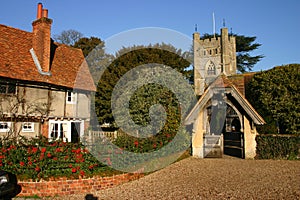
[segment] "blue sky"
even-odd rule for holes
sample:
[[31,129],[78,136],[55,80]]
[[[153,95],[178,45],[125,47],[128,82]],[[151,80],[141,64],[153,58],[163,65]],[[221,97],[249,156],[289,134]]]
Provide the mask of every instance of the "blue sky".
[[[65,30],[74,29],[84,34],[85,37],[95,36],[107,41],[124,32],[135,29],[141,29],[145,27],[159,27],[163,29],[173,30],[191,39],[196,25],[200,34],[213,32],[212,13],[215,15],[216,33],[222,28],[224,18],[226,27],[234,33],[247,36],[257,36],[256,42],[263,44],[259,49],[253,52],[253,55],[262,54],[266,57],[254,67],[254,71],[269,69],[275,66],[293,63],[300,63],[300,0],[290,0],[286,1],[280,0],[192,0],[181,1],[173,0],[88,0],[84,1],[74,0],[10,0],[8,1],[2,1],[0,5],[0,24],[3,24],[28,31],[32,30],[31,22],[36,18],[36,7],[38,2],[42,2],[44,7],[49,10],[49,18],[53,19],[52,34],[58,34]],[[153,37],[156,33],[145,37]]]

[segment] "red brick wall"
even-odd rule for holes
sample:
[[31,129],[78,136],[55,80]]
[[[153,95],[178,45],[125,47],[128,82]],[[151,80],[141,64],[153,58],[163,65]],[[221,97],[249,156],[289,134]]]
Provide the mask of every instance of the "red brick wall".
[[32,196],[36,195],[41,197],[44,196],[61,196],[75,194],[85,194],[92,193],[95,191],[110,188],[117,185],[133,180],[137,179],[144,176],[143,174],[139,173],[134,173],[132,174],[124,174],[116,175],[109,177],[96,177],[85,179],[68,180],[65,178],[61,178],[60,180],[52,181],[30,182],[26,182],[20,181],[19,184],[21,185],[22,189],[21,193],[17,196],[21,197],[28,196]]

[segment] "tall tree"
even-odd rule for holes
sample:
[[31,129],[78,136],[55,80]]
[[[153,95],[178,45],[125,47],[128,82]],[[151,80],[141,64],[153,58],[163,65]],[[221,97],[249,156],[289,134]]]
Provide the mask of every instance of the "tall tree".
[[106,53],[104,47],[105,49],[105,43],[100,38],[94,37],[86,38],[88,37],[81,37],[73,46],[73,47],[82,49],[84,55],[88,64],[90,71],[95,82],[96,85],[100,77],[99,76],[101,73],[101,68],[105,68],[111,61],[114,57],[115,56]]
[[104,40],[103,42],[100,38],[94,37],[86,38],[88,37],[83,37],[79,39],[74,43],[73,47],[82,49],[83,53],[85,57],[88,56],[88,55],[91,51],[97,47],[103,49],[104,47]]
[[53,36],[55,37],[53,37],[55,41],[63,44],[70,45],[72,46],[73,45],[81,38],[83,37],[83,34],[81,32],[71,29],[67,30],[65,30],[60,33],[61,34],[55,35]]
[[[252,52],[262,45],[260,44],[255,42],[256,38],[255,36],[251,37],[242,35],[232,34],[232,36],[235,36],[236,40],[236,49],[237,67],[238,71],[242,72],[243,73],[248,71],[252,71],[253,68],[255,64],[261,60],[264,56],[262,55],[258,55],[254,56],[250,55],[250,52]],[[209,34],[205,33],[201,38],[202,39],[211,38],[215,36],[210,34]],[[216,33],[216,37],[220,37],[220,35]]]
[[113,90],[116,84],[123,75],[135,67],[142,65],[151,63],[162,64],[169,66],[177,70],[179,73],[184,74],[186,69],[191,64],[186,60],[180,56],[187,56],[179,50],[170,45],[164,44],[154,44],[156,45],[142,46],[136,46],[122,49],[116,54],[116,58],[103,73],[100,80],[98,84],[95,100],[96,111],[100,124],[107,122],[112,123],[114,122],[111,109],[111,98]]

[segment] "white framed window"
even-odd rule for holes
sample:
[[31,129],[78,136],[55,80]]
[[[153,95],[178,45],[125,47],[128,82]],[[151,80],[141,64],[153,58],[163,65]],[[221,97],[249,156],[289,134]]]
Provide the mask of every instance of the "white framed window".
[[0,132],[8,132],[9,131],[11,126],[11,122],[0,122]]
[[30,122],[24,122],[22,125],[22,132],[34,132],[34,123]]
[[76,93],[75,93],[71,91],[67,91],[66,100],[67,103],[71,104],[75,104],[77,99],[76,97],[77,97]]

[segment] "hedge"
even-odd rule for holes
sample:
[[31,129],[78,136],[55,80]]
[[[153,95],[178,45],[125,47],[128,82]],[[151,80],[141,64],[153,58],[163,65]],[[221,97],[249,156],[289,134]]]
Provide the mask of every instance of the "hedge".
[[256,158],[259,159],[280,159],[299,160],[300,158],[300,136],[290,135],[269,135],[265,134],[267,135],[258,135],[256,138],[257,145],[256,150]]

